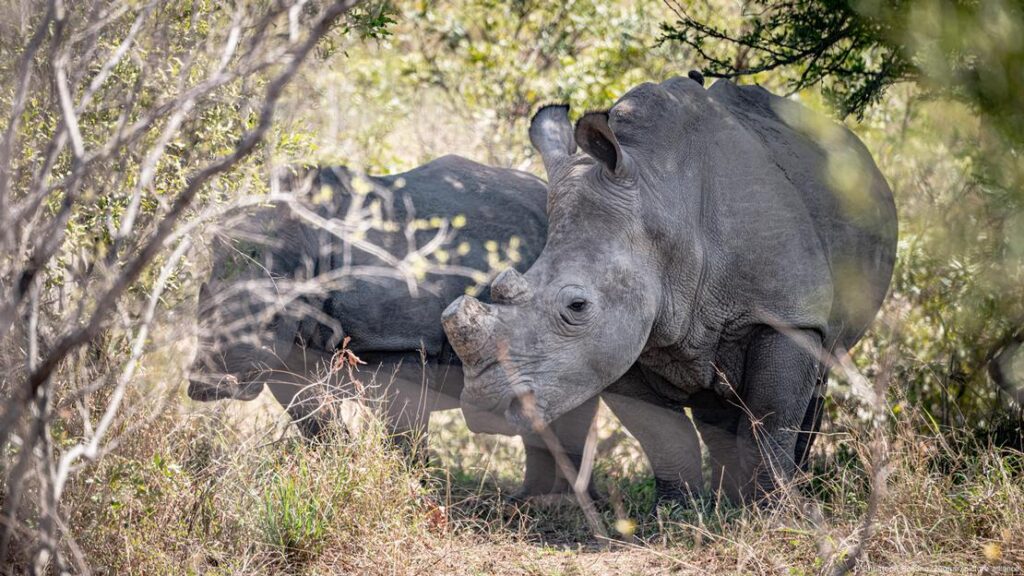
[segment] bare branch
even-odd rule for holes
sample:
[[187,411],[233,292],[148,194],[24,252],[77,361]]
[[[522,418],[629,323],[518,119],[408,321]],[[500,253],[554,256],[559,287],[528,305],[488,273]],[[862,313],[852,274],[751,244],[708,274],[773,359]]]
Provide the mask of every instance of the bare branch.
[[162,267],[160,275],[153,289],[132,346],[131,353],[109,399],[106,402],[106,409],[100,421],[89,435],[87,442],[77,444],[65,453],[60,459],[59,464],[53,479],[54,485],[52,489],[55,499],[59,500],[69,476],[70,467],[80,458],[94,460],[99,456],[101,443],[104,439],[119,410],[129,383],[134,375],[148,339],[151,324],[154,318],[157,306],[169,279],[178,264],[192,244],[186,240],[180,243]]
[[[238,5],[225,30],[207,34],[207,47],[179,59],[174,54],[176,23],[152,18],[161,3],[151,0],[142,5],[98,2],[72,6],[53,0],[18,60],[10,118],[0,143],[0,259],[0,343],[24,342],[25,364],[8,388],[0,424],[0,448],[12,448],[5,470],[0,562],[5,562],[28,489],[39,493],[31,508],[37,529],[33,565],[37,571],[67,569],[61,554],[70,552],[78,571],[88,573],[88,566],[60,518],[60,500],[73,474],[117,445],[116,429],[139,362],[150,345],[150,330],[160,303],[191,244],[190,234],[203,218],[187,221],[200,193],[259,150],[273,124],[279,102],[318,43],[358,0],[339,0],[321,5],[313,15],[305,0],[274,2],[267,6]],[[179,191],[160,198],[154,189],[166,158],[196,114],[230,84],[257,75],[267,82],[259,93],[244,84],[242,98],[255,100],[255,118],[236,143],[192,171]],[[84,375],[85,385],[58,388],[54,373],[118,319],[129,325],[131,349],[115,374]],[[79,219],[94,217],[94,197],[124,201],[122,212],[110,211],[105,222],[112,242],[89,254],[69,254],[67,239]],[[67,450],[50,436],[51,403],[57,399],[78,409],[82,422],[78,441]],[[78,275],[77,292],[67,312],[54,313],[42,304],[44,280],[66,281],[70,274]],[[171,245],[176,247],[162,262],[140,317],[129,309],[126,295]],[[19,155],[19,123],[36,114],[53,123],[33,143],[38,151],[25,161]],[[173,61],[150,75],[146,54],[164,51]],[[89,396],[112,382],[108,395],[94,415]],[[300,283],[286,295],[294,300],[313,288]],[[154,215],[142,209],[148,193],[158,202]],[[273,33],[287,13],[288,39]],[[119,70],[138,66],[126,82]],[[326,323],[322,311],[306,311]],[[34,75],[53,79],[34,84]],[[128,194],[116,193],[127,181]],[[175,157],[191,159],[189,152]]]
[[219,174],[227,171],[252,152],[270,127],[277,104],[285,88],[294,77],[302,63],[319,40],[344,12],[356,4],[356,0],[343,0],[327,9],[304,42],[290,52],[290,60],[284,71],[271,82],[266,91],[265,102],[256,127],[245,135],[240,143],[232,153],[205,167],[189,179],[189,184],[179,196],[160,222],[155,232],[136,257],[128,263],[114,285],[101,296],[96,309],[86,325],[64,336],[27,380],[28,389],[33,392],[45,382],[68,353],[92,339],[100,329],[107,316],[120,297],[163,248],[164,242],[202,187]]
[[[14,98],[12,103],[9,123],[0,140],[0,218],[6,218],[10,213],[10,197],[11,175],[13,159],[12,155],[16,145],[18,128],[24,111],[32,79],[33,61],[46,36],[56,11],[56,0],[51,0],[48,9],[38,25],[34,34],[19,59]],[[10,222],[1,222],[2,226],[0,232],[0,246],[7,252],[15,240]],[[0,329],[0,336],[6,331]]]

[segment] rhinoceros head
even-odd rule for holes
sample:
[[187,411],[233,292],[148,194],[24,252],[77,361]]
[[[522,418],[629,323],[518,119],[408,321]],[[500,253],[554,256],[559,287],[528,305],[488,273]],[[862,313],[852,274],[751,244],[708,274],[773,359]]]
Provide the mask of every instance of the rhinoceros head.
[[215,249],[213,272],[207,282],[202,284],[197,305],[198,327],[197,352],[188,374],[189,381],[188,394],[193,400],[210,401],[221,399],[253,400],[264,388],[263,374],[284,367],[284,361],[296,338],[298,321],[290,317],[283,308],[267,263],[261,261],[259,251],[236,241],[220,242]]
[[443,324],[453,348],[463,360],[466,379],[461,401],[466,414],[486,411],[503,415],[520,432],[545,424],[591,398],[625,374],[648,345],[665,300],[663,287],[678,280],[663,277],[664,257],[688,258],[690,251],[676,252],[665,244],[665,218],[657,218],[658,211],[667,209],[652,190],[666,188],[665,176],[679,160],[677,155],[646,147],[648,143],[688,131],[680,122],[693,122],[704,95],[700,84],[684,77],[678,84],[645,85],[633,90],[609,112],[586,113],[572,130],[566,106],[547,106],[536,114],[530,128],[531,141],[542,157],[549,181],[549,235],[541,256],[523,276],[510,269],[498,276],[491,285],[492,304],[485,304],[468,295],[453,302],[443,314]]

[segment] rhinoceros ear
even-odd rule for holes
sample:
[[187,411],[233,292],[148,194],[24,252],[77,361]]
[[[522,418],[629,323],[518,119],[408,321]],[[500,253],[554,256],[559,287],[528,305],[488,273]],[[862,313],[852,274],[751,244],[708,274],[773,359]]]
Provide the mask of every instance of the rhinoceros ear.
[[536,113],[531,121],[529,132],[530,142],[541,155],[547,174],[551,178],[556,165],[576,152],[576,143],[573,138],[572,127],[568,117],[569,105],[545,105]]
[[608,123],[609,117],[608,112],[589,112],[578,121],[575,130],[575,139],[579,146],[589,155],[600,162],[613,174],[618,174],[623,164],[623,154],[620,146]]

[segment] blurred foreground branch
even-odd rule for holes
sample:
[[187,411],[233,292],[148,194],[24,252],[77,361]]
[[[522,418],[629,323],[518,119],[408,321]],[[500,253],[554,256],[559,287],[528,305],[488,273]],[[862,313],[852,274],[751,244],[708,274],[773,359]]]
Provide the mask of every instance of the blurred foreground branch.
[[[178,234],[199,198],[225,185],[219,178],[239,170],[264,145],[282,97],[304,63],[357,0],[245,2],[204,12],[202,8],[149,1],[138,6],[111,1],[23,3],[24,14],[9,14],[9,21],[31,22],[30,31],[3,30],[5,48],[19,55],[14,71],[0,70],[4,84],[14,87],[10,97],[0,97],[0,112],[5,120],[0,149],[0,345],[6,362],[0,387],[4,402],[0,423],[4,478],[0,564],[13,568],[9,560],[12,543],[34,573],[68,571],[64,552],[70,550],[78,572],[90,571],[60,519],[61,492],[79,461],[99,458],[139,360],[156,307],[189,244]],[[117,317],[134,331],[126,361],[109,387],[66,369],[69,361],[89,358],[88,345],[101,341]],[[82,412],[81,441],[56,444],[48,424],[55,408],[63,409],[73,401]],[[218,135],[202,123],[219,114],[235,128]],[[150,292],[140,318],[131,293]],[[21,366],[6,359],[24,357]],[[93,426],[91,412],[101,415]],[[155,279],[148,276],[158,263]]]

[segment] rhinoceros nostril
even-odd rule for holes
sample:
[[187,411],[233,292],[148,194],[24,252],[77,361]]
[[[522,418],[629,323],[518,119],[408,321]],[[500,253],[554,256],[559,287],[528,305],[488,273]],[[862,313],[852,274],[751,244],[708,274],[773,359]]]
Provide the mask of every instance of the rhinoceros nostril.
[[537,431],[544,427],[543,418],[538,407],[536,396],[532,390],[533,389],[525,388],[518,391],[511,399],[508,406],[505,411],[506,418],[513,426],[522,431]]
[[523,407],[522,402],[519,397],[513,397],[509,403],[507,410],[508,413],[515,415],[521,415],[523,412]]

